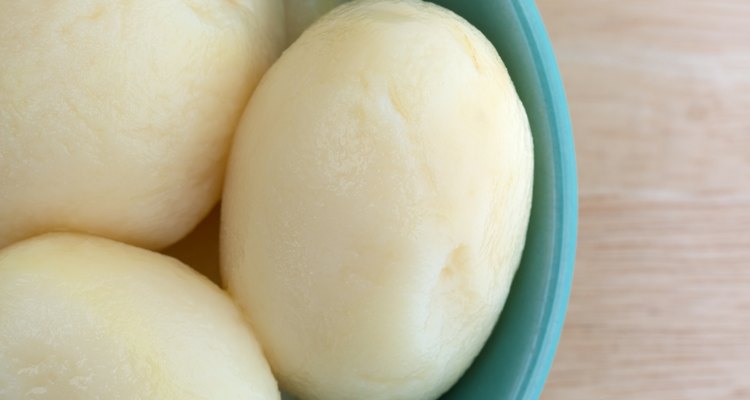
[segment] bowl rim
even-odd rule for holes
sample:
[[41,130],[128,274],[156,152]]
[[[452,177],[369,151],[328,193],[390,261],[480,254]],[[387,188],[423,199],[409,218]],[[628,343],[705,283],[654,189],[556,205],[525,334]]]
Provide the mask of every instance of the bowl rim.
[[556,267],[550,275],[550,288],[546,293],[540,325],[547,328],[534,338],[534,348],[540,349],[533,354],[519,392],[524,399],[536,399],[540,396],[551,368],[562,332],[572,285],[578,226],[578,188],[574,141],[565,92],[553,49],[537,6],[533,0],[511,1],[525,37],[529,41],[535,68],[533,72],[540,83],[540,90],[547,104],[547,111],[545,115],[552,130],[550,137],[552,142],[554,173],[554,199],[560,211],[555,215],[554,248],[553,253]]

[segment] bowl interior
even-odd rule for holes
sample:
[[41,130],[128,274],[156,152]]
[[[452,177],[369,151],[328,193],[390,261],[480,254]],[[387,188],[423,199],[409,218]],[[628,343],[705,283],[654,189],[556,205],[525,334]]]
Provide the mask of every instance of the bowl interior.
[[554,56],[540,16],[533,0],[434,0],[434,2],[452,10],[466,19],[484,33],[504,60],[529,117],[535,148],[535,181],[531,216],[524,254],[503,312],[491,336],[478,357],[463,377],[442,399],[509,399],[538,399],[547,376],[562,328],[572,277],[577,225],[577,185],[573,142],[565,96]]

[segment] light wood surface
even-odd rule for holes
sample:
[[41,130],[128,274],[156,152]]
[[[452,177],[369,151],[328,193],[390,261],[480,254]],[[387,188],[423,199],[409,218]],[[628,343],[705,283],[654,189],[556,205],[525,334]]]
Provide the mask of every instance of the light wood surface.
[[580,232],[574,287],[565,328],[542,400],[671,399],[750,399],[750,1],[676,0],[537,0],[558,56],[569,99],[575,134],[580,184]]

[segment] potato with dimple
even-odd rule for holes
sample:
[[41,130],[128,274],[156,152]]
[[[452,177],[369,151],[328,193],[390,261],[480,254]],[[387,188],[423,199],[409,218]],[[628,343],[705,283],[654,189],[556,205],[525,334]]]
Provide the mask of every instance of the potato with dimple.
[[435,399],[460,377],[484,344],[502,308],[522,253],[530,209],[533,168],[533,147],[527,118],[504,65],[490,43],[463,19],[435,5],[418,1],[363,1],[341,6],[309,28],[264,76],[242,119],[229,161],[222,211],[222,272],[228,288],[246,312],[283,388],[304,399]]
[[280,0],[211,1],[207,0],[55,0],[0,0],[0,247],[48,231],[74,231],[91,233],[149,248],[163,248],[186,234],[207,214],[219,197],[230,140],[250,95],[261,76],[278,55],[285,43],[283,6]]
[[214,285],[175,259],[105,239],[77,234],[48,234],[18,243],[0,251],[0,399],[92,399],[126,400],[139,399],[179,400],[191,399],[256,400],[280,399],[277,385],[258,345],[236,306]]

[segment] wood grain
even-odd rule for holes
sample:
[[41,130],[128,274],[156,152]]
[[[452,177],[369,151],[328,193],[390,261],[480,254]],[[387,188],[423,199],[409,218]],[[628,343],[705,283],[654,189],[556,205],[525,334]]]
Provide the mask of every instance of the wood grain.
[[580,236],[573,293],[560,347],[542,399],[587,399],[691,400],[750,399],[750,0],[659,0],[653,1],[537,0],[558,56],[569,99],[575,134],[580,184]]

